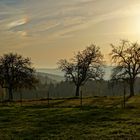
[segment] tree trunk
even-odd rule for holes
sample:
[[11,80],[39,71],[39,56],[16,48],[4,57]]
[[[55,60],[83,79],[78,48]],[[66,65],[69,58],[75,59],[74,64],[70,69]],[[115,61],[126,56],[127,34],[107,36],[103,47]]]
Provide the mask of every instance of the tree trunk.
[[76,92],[75,96],[78,97],[79,95],[80,86],[78,85],[76,85]]
[[49,106],[49,97],[50,99],[49,94],[49,90],[47,95],[48,97],[47,96],[48,102],[48,108]]
[[9,96],[9,101],[13,101],[13,91],[11,87],[8,88]]
[[130,81],[130,97],[134,96],[134,81]]

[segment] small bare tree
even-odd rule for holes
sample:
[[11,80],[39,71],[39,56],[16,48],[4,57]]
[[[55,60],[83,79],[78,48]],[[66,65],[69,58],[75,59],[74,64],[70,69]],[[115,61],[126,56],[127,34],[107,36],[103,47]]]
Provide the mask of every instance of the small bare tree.
[[81,86],[85,84],[85,82],[89,79],[94,79],[94,80],[98,79],[102,79],[104,73],[101,67],[103,60],[102,62],[103,57],[100,51],[100,48],[95,45],[91,45],[86,48],[86,49],[82,51],[77,53],[74,57],[74,58],[69,61],[65,60],[67,59],[61,60],[58,63],[60,69],[65,72],[66,81],[67,80],[71,81],[75,84],[76,88],[76,96],[79,96],[79,91]]
[[128,79],[130,88],[130,97],[133,96],[134,96],[134,86],[136,78],[140,73],[140,45],[136,42],[137,43],[132,43],[128,41],[122,40],[119,46],[115,46],[112,44],[111,43],[112,49],[112,54],[111,52],[112,59],[114,64],[116,64],[115,71],[115,75],[117,79],[121,77],[124,77]]

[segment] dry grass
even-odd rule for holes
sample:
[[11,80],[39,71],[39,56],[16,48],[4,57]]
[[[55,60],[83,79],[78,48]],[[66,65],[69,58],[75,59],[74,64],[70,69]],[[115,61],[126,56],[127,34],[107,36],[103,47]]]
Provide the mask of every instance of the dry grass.
[[34,139],[40,139],[44,140],[53,139],[60,140],[58,139],[65,140],[80,140],[105,139],[109,140],[116,139],[116,140],[121,139],[121,140],[126,139],[140,139],[140,97],[136,96],[128,100],[126,105],[126,109],[121,109],[121,105],[122,97],[106,97],[84,98],[83,101],[83,108],[78,108],[80,103],[79,99],[70,99],[50,100],[50,108],[48,108],[46,100],[38,101],[26,102],[28,101],[22,103],[22,107],[21,108],[20,103],[16,103],[1,105],[0,110],[0,139],[4,140],[15,139],[25,139],[29,140]]

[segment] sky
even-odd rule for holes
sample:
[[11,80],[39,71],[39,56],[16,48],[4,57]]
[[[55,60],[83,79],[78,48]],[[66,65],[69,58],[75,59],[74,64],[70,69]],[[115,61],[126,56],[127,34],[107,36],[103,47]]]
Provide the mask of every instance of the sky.
[[140,0],[0,0],[0,55],[11,52],[20,54],[26,57],[30,57],[33,63],[36,68],[48,68],[57,67],[57,62],[61,59],[65,58],[68,59],[72,57],[74,53],[83,49],[91,44],[95,44],[100,47],[103,54],[107,63],[109,64],[109,59],[108,55],[111,50],[110,44],[112,43],[117,45],[120,41],[120,39],[126,39],[132,41],[136,41],[140,43]]

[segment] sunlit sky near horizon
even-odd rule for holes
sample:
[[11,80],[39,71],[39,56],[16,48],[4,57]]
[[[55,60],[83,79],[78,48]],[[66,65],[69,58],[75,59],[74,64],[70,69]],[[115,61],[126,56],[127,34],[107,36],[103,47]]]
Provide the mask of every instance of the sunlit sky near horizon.
[[0,55],[10,52],[16,52],[26,57],[31,57],[33,63],[35,67],[57,67],[56,63],[59,59],[64,58],[71,58],[75,52],[83,49],[87,46],[93,43],[97,44],[101,49],[106,58],[107,62],[109,61],[107,55],[111,51],[110,43],[119,43],[120,39],[127,39],[131,41],[138,41],[140,44],[140,0],[77,0],[0,0]]

